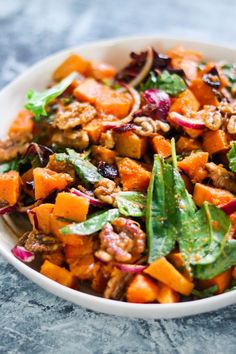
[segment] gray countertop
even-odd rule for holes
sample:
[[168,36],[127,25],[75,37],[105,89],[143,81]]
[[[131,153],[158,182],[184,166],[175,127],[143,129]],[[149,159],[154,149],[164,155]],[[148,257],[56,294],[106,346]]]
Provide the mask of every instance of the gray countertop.
[[[134,353],[179,353],[187,354],[198,353],[227,354],[236,352],[236,305],[214,313],[174,320],[141,320],[116,317],[93,312],[67,302],[44,291],[20,274],[0,256],[0,353],[49,354],[55,353],[59,354],[90,353],[99,354]],[[1,88],[35,62],[58,50],[93,40],[133,34],[162,34],[225,43],[236,46],[236,28],[235,24],[236,4],[235,0],[199,0],[194,2],[186,0],[121,0],[117,1],[107,0],[54,0],[31,1],[25,0],[0,0],[0,84]]]

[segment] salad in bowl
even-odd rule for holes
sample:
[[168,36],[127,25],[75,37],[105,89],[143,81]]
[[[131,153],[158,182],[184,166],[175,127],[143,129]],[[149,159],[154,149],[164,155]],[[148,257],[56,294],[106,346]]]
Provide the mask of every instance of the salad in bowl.
[[234,288],[236,276],[236,106],[236,66],[223,61],[206,61],[200,52],[184,49],[181,45],[163,53],[150,46],[139,52],[131,52],[129,61],[123,63],[123,68],[119,69],[108,63],[93,62],[75,53],[70,54],[54,71],[50,85],[43,91],[29,90],[26,94],[26,102],[13,121],[6,136],[0,143],[0,188],[1,216],[13,220],[20,216],[27,221],[27,227],[11,250],[15,257],[35,268],[43,275],[67,287],[80,291],[86,287],[92,293],[105,298],[133,303],[148,304],[152,303],[167,304],[195,300],[224,293]]

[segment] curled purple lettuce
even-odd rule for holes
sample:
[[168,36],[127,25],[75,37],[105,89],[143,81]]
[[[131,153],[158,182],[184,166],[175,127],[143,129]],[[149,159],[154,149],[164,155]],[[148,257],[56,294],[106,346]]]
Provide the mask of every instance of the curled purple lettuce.
[[49,157],[53,152],[51,149],[43,145],[42,145],[32,142],[28,147],[23,157],[23,160],[27,160],[28,158],[31,162],[32,161],[36,158],[34,157],[38,158],[39,162],[41,166],[45,166],[48,163]]

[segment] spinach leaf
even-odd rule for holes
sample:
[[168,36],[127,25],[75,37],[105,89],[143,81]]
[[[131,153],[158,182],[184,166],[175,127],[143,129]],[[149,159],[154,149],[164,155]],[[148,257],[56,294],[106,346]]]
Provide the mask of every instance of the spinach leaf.
[[195,278],[201,279],[205,280],[210,279],[222,273],[231,267],[231,266],[236,265],[236,240],[227,240],[225,244],[224,248],[222,252],[216,259],[214,262],[206,265],[197,265],[193,267],[193,274]]
[[0,165],[0,173],[3,173],[8,172],[12,170],[18,171],[19,169],[19,159],[16,158],[7,162],[5,162],[1,164]]
[[82,236],[85,235],[90,235],[102,229],[102,228],[106,223],[111,222],[120,216],[118,209],[110,209],[110,210],[103,212],[101,212],[91,216],[89,219],[83,222],[79,223],[74,223],[64,227],[60,230],[63,234],[73,234]]
[[122,215],[128,216],[139,217],[145,216],[145,214],[146,196],[143,194],[139,192],[132,192],[126,191],[128,192],[121,192],[116,196],[116,200],[119,211]]
[[156,88],[164,91],[170,95],[172,96],[176,96],[180,94],[182,92],[186,90],[186,85],[184,81],[179,75],[175,74],[171,74],[166,70],[165,70],[159,75],[158,75],[153,72],[151,72],[146,82],[140,86],[140,90],[143,91],[152,88]]
[[55,157],[56,161],[65,162],[66,162],[74,166],[75,170],[75,171],[80,178],[84,183],[89,183],[94,184],[98,182],[99,180],[103,178],[98,172],[97,168],[90,162],[86,159],[84,155],[78,153],[72,149],[66,149],[66,153],[61,153],[55,154]]
[[234,172],[236,172],[236,141],[233,141],[231,147],[230,151],[228,152],[227,156],[229,160],[229,165],[230,169]]
[[149,258],[148,261],[152,262],[156,259],[166,255],[173,249],[176,238],[176,217],[175,198],[173,188],[173,181],[172,166],[164,163],[163,159],[159,156],[155,154],[153,169],[147,195],[146,214],[146,227],[148,239]]
[[26,96],[27,100],[25,106],[25,108],[33,113],[36,121],[40,121],[40,116],[47,116],[47,113],[45,109],[46,105],[51,101],[62,94],[70,85],[75,79],[78,73],[74,72],[73,72],[59,83],[46,90],[42,92],[38,92],[33,90],[28,91]]
[[203,290],[199,290],[193,289],[192,292],[193,295],[201,299],[213,296],[216,292],[218,288],[216,287],[218,286],[214,285],[208,288]]

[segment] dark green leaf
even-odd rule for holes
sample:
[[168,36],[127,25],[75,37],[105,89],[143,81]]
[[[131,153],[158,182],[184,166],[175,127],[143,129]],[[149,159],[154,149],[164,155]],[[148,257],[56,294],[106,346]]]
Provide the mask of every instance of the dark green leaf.
[[146,196],[143,194],[139,192],[132,192],[126,191],[128,192],[120,192],[116,197],[117,204],[119,211],[122,215],[128,216],[139,217],[145,216]]
[[233,266],[234,265],[236,265],[236,240],[228,240],[225,244],[224,248],[222,252],[213,263],[205,265],[197,265],[193,267],[193,274],[195,278],[201,279],[205,280],[213,278],[218,275],[222,273]]
[[0,164],[0,173],[3,173],[8,172],[12,170],[18,171],[19,169],[19,159],[15,158],[17,159],[14,159],[10,161]]
[[179,75],[175,74],[171,74],[166,70],[165,70],[159,75],[158,75],[153,72],[150,73],[150,75],[145,83],[140,86],[141,91],[143,91],[152,88],[156,88],[164,91],[170,95],[172,96],[176,96],[180,94],[182,92],[186,90],[186,85],[184,81]]
[[236,172],[236,141],[233,141],[231,145],[231,148],[227,155],[227,156],[229,160],[229,165],[230,169],[234,172]]
[[164,163],[163,159],[159,156],[155,154],[153,169],[147,195],[146,216],[146,227],[148,238],[149,258],[149,262],[166,255],[173,249],[176,238],[176,230],[175,225],[176,221],[175,208],[175,199],[173,189],[173,181],[172,166]]
[[117,218],[118,218],[120,214],[118,209],[110,209],[110,210],[103,212],[97,214],[92,216],[87,220],[84,222],[78,223],[74,223],[70,225],[63,227],[60,231],[64,234],[86,235],[90,235],[102,229],[102,228],[106,223],[111,222]]
[[42,92],[38,92],[33,90],[29,90],[26,97],[27,99],[25,106],[25,108],[34,114],[36,120],[40,120],[40,116],[46,116],[47,114],[45,109],[47,104],[54,99],[62,94],[70,85],[75,79],[78,73],[74,72],[73,72],[59,83],[48,89]]
[[236,280],[234,279],[231,283],[230,287],[223,292],[227,292],[231,291],[236,290]]
[[217,289],[218,289],[216,285],[214,285],[208,288],[203,290],[199,290],[193,289],[192,294],[197,297],[201,299],[204,298],[210,297],[214,295],[216,293]]
[[86,159],[86,155],[82,155],[71,149],[66,149],[66,153],[60,153],[55,155],[55,157],[56,161],[65,162],[66,162],[74,166],[75,170],[75,171],[80,178],[84,183],[89,183],[93,184],[98,182],[99,180],[103,178],[98,172],[96,167],[90,162]]

